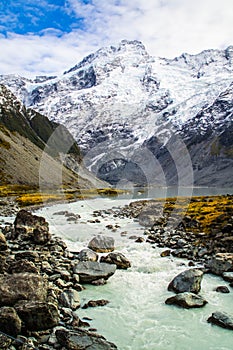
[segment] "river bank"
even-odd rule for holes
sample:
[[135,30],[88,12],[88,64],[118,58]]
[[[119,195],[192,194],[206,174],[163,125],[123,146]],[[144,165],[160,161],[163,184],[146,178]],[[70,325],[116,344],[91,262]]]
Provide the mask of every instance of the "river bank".
[[[104,349],[108,350],[116,349],[116,346],[94,331],[86,320],[81,320],[75,312],[81,305],[79,293],[85,288],[83,284],[90,283],[97,285],[105,284],[107,279],[115,272],[117,266],[108,264],[99,264],[96,258],[80,253],[71,253],[62,239],[51,235],[48,224],[43,217],[34,215],[25,210],[20,210],[13,222],[1,227],[0,238],[0,346],[2,350],[53,349]],[[99,301],[95,301],[94,306],[103,305]],[[104,252],[111,251],[108,247],[104,247]]]
[[233,253],[233,195],[228,194],[219,196],[201,196],[189,198],[184,197],[135,201],[123,207],[113,210],[113,214],[122,217],[132,218],[138,221],[141,226],[145,227],[144,236],[138,239],[142,241],[146,240],[149,243],[158,245],[160,247],[166,247],[172,249],[165,254],[171,254],[176,257],[189,259],[201,263],[205,263],[214,255],[218,253]]
[[[156,343],[158,349],[174,349],[174,341],[179,344],[179,349],[198,349],[203,343],[191,346],[188,338],[190,334],[189,327],[184,324],[183,333],[187,335],[181,344],[182,335],[181,326],[183,317],[186,323],[191,317],[195,325],[194,329],[199,332],[199,323],[201,319],[203,337],[211,336],[216,344],[216,348],[212,343],[204,349],[219,349],[217,344],[223,334],[222,329],[212,332],[205,322],[217,306],[221,310],[228,310],[229,294],[221,295],[214,290],[223,283],[219,277],[205,273],[201,292],[208,301],[204,313],[197,310],[189,311],[189,315],[182,309],[176,310],[165,305],[165,301],[172,293],[166,290],[169,283],[179,272],[191,268],[191,264],[198,268],[203,268],[206,258],[198,255],[188,260],[175,258],[173,252],[178,249],[185,251],[185,244],[176,248],[176,244],[181,245],[183,237],[177,237],[174,233],[175,228],[168,227],[172,234],[168,237],[168,242],[174,239],[169,248],[167,242],[159,236],[164,237],[165,225],[154,227],[138,225],[146,222],[151,214],[148,208],[142,207],[142,202],[135,202],[124,207],[125,201],[103,200],[95,200],[76,203],[61,204],[39,210],[37,213],[45,217],[49,221],[51,232],[63,238],[58,240],[54,237],[55,242],[46,248],[55,259],[64,253],[65,254],[58,264],[64,265],[64,258],[66,267],[62,269],[64,275],[64,270],[73,271],[68,265],[77,258],[78,252],[87,246],[93,235],[110,236],[114,238],[116,250],[124,254],[130,260],[132,267],[127,270],[119,270],[109,279],[108,283],[98,287],[89,285],[85,286],[85,290],[79,292],[82,306],[92,299],[111,301],[102,308],[79,309],[74,313],[82,319],[86,317],[93,319],[88,321],[91,329],[96,328],[108,339],[116,343],[119,349],[146,349],[154,349]],[[229,330],[223,330],[225,349],[232,349],[228,346]],[[57,275],[53,283],[59,280],[61,271],[57,272],[58,266],[52,265],[52,275]],[[64,239],[69,247],[62,252],[62,248],[56,248],[64,244]],[[43,344],[45,349],[53,349],[54,344]],[[182,228],[183,235],[193,237],[189,230],[185,232]],[[152,241],[150,235],[157,236],[160,242]],[[174,340],[170,339],[174,329],[177,334]],[[68,289],[72,286],[63,286],[61,290]],[[136,335],[139,330],[139,324],[141,330],[140,337]],[[170,250],[168,257],[164,254],[167,250]],[[174,325],[170,323],[169,318],[174,320]],[[30,250],[35,250],[35,246],[31,246]],[[218,251],[214,250],[207,257]],[[21,242],[18,242],[19,248],[21,249]],[[125,328],[126,334],[122,328],[122,324]],[[152,232],[155,228],[160,231]],[[38,264],[42,267],[41,259]],[[150,205],[154,201],[145,203]],[[154,312],[152,305],[156,305]],[[153,338],[149,336],[149,329]],[[199,237],[196,231],[195,238]],[[228,238],[231,232],[227,232]],[[64,283],[69,282],[64,279]]]

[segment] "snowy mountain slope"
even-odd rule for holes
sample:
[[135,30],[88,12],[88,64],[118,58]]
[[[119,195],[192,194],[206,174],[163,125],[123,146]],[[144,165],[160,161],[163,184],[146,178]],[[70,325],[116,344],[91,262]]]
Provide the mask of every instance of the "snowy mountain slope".
[[[229,127],[232,120],[231,110],[233,71],[233,46],[223,50],[207,50],[197,55],[184,54],[172,60],[151,57],[141,42],[124,40],[117,46],[103,48],[85,58],[79,63],[59,77],[37,77],[34,81],[15,76],[0,76],[0,82],[9,87],[28,107],[32,107],[39,112],[48,116],[50,120],[64,124],[76,139],[82,150],[85,162],[91,170],[102,178],[116,184],[124,180],[140,184],[146,183],[173,184],[180,180],[184,185],[193,181],[189,174],[193,167],[193,160],[189,156],[195,157],[194,167],[195,183],[199,184],[198,165],[197,166],[198,142],[208,142],[199,136],[208,130],[209,156],[212,142]],[[220,156],[225,159],[231,168],[231,151]],[[187,156],[183,156],[183,164],[179,162],[179,153],[181,149]],[[219,174],[216,184],[225,183]],[[207,184],[209,180],[203,181],[203,173],[201,183]],[[228,100],[223,103],[224,95]],[[197,150],[193,151],[194,143]],[[187,144],[188,152],[184,151]],[[175,144],[178,151],[173,149]],[[215,156],[215,162],[219,160]]]

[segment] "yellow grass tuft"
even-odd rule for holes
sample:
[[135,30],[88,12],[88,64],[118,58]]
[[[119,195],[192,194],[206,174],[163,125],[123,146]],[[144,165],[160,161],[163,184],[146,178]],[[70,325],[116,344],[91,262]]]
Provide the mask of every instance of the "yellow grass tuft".
[[64,196],[57,194],[50,194],[42,193],[44,194],[38,193],[28,193],[30,194],[25,194],[21,195],[16,198],[16,201],[20,207],[30,206],[37,205],[50,202],[57,201],[64,199]]
[[[164,201],[164,213],[169,215],[172,211],[176,211],[180,216],[186,215],[198,221],[200,225],[200,227],[195,230],[199,230],[198,231],[202,230],[203,232],[210,233],[213,227],[221,229],[223,227],[227,224],[230,216],[233,216],[233,196],[227,196],[224,195],[220,196],[205,196],[193,197],[189,202],[187,198],[169,198]],[[186,230],[189,231],[195,231],[194,227]]]

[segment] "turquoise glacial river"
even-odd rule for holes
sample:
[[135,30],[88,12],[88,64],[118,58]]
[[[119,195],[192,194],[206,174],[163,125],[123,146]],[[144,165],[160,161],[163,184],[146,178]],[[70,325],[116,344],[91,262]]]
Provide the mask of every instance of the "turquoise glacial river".
[[[90,326],[97,329],[97,332],[116,344],[119,350],[233,350],[233,332],[207,323],[208,317],[215,311],[221,311],[233,313],[233,288],[229,294],[216,293],[215,287],[228,284],[215,275],[205,275],[202,282],[202,289],[200,294],[206,298],[208,303],[205,307],[198,309],[184,309],[166,305],[165,300],[174,293],[166,291],[168,284],[177,274],[188,268],[188,261],[169,257],[160,258],[160,254],[163,249],[151,245],[147,243],[135,243],[129,236],[142,236],[144,229],[136,222],[130,219],[121,219],[108,215],[100,219],[101,223],[89,223],[93,218],[92,214],[95,209],[106,209],[128,203],[129,199],[97,199],[66,204],[60,204],[38,210],[37,214],[42,215],[49,221],[51,232],[65,239],[71,251],[78,251],[86,247],[90,239],[95,235],[100,234],[114,237],[116,244],[116,250],[124,254],[132,262],[132,267],[126,271],[117,270],[115,274],[108,281],[106,285],[97,287],[87,285],[85,290],[79,293],[82,305],[90,300],[106,299],[111,302],[103,307],[83,309],[78,309],[77,313],[80,318],[86,317],[91,318]],[[63,215],[53,215],[62,210],[80,214],[82,218],[76,223],[68,222]],[[105,227],[110,224],[121,226],[114,232]],[[128,233],[124,236],[120,235],[124,231]]]

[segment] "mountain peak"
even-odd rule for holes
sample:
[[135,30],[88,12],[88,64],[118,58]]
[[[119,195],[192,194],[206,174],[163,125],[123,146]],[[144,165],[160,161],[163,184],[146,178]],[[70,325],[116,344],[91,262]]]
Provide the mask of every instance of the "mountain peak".
[[213,73],[224,69],[225,70],[232,71],[233,63],[233,46],[228,46],[225,50],[215,49],[210,49],[204,50],[197,54],[192,54],[184,53],[180,56],[176,57],[172,60],[166,60],[170,63],[175,64],[181,67],[190,69],[197,74],[198,79],[199,78],[204,75],[212,75]]
[[124,49],[124,50],[126,49],[127,50],[132,49],[136,50],[140,49],[144,51],[146,51],[145,47],[141,41],[137,40],[128,40],[125,39],[121,40],[121,41],[119,45],[119,50]]
[[73,72],[86,66],[89,65],[93,64],[98,61],[107,62],[113,60],[118,56],[123,54],[124,55],[130,55],[150,57],[149,56],[144,46],[141,41],[135,40],[129,40],[123,39],[119,44],[115,46],[110,45],[112,46],[103,47],[98,50],[94,53],[92,53],[85,57],[83,60],[67,71],[64,72],[64,75]]

